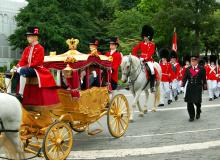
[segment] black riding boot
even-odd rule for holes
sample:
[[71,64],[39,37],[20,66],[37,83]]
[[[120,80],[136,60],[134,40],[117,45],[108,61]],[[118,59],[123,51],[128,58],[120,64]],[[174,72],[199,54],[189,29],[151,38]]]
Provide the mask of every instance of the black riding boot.
[[155,92],[155,85],[154,87],[155,83],[155,75],[152,75],[151,73],[150,80],[150,87],[151,93]]

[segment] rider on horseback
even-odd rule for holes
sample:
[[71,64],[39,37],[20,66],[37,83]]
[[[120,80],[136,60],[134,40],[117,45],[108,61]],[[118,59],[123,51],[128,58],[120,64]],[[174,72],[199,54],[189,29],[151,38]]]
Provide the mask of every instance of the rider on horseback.
[[155,78],[155,73],[154,69],[153,64],[154,61],[152,57],[155,52],[155,44],[151,41],[153,37],[154,33],[154,31],[152,27],[147,25],[144,25],[142,29],[141,37],[143,38],[143,41],[142,41],[133,48],[132,53],[134,56],[138,56],[138,51],[141,50],[141,54],[140,57],[145,63],[146,68],[148,71],[150,83],[151,92],[155,92],[155,86],[154,88]]

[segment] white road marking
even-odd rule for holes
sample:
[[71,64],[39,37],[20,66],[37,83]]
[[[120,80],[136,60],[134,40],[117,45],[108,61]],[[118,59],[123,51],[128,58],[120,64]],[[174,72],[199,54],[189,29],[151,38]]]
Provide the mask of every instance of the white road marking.
[[197,150],[208,149],[212,147],[216,147],[220,146],[220,140],[216,140],[218,141],[211,141],[199,143],[182,144],[176,145],[164,146],[160,147],[144,148],[140,148],[122,149],[104,150],[100,150],[80,151],[73,151],[70,153],[70,157],[74,159],[88,159],[107,158],[115,158],[131,156],[139,156],[157,154],[172,153],[177,152],[188,151]]
[[[166,106],[164,107],[159,107],[158,106],[157,111],[168,111],[179,110],[183,110],[187,109],[186,105],[184,106],[178,107],[174,107],[170,108],[172,107],[166,108]],[[211,105],[202,105],[201,109],[202,108],[213,108],[220,107],[220,104],[213,104]],[[136,111],[133,112],[138,113],[140,112],[136,110]]]

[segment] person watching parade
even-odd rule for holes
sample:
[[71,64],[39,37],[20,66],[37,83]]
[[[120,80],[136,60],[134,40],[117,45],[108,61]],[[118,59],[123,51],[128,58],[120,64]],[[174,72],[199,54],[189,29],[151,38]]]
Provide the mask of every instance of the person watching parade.
[[142,28],[141,38],[144,40],[139,43],[133,48],[132,53],[133,55],[138,57],[138,53],[139,49],[141,51],[141,55],[139,56],[143,61],[144,62],[146,67],[148,71],[150,83],[151,92],[155,92],[155,86],[154,88],[155,80],[155,73],[153,65],[154,59],[152,57],[155,52],[155,45],[152,41],[154,33],[154,31],[152,27],[147,25],[144,25]]
[[110,38],[110,51],[105,54],[108,57],[112,57],[112,69],[111,80],[111,84],[112,90],[116,90],[118,85],[118,73],[120,72],[118,72],[120,65],[122,61],[122,53],[118,51],[117,50],[118,46],[119,48],[119,38],[117,37],[114,37]]
[[[203,89],[207,89],[206,78],[206,73],[205,69],[201,66],[198,65],[199,56],[195,55],[194,55],[192,56],[191,57],[191,66],[187,68],[184,74],[182,82],[182,87],[184,87],[185,86],[187,81],[188,81],[186,88],[185,98],[184,99],[186,103],[187,101],[187,107],[188,113],[190,118],[189,119],[190,122],[194,121],[195,117],[198,119],[200,118],[201,111],[202,95],[202,91]],[[195,110],[194,105],[196,105],[196,117],[195,114]]]

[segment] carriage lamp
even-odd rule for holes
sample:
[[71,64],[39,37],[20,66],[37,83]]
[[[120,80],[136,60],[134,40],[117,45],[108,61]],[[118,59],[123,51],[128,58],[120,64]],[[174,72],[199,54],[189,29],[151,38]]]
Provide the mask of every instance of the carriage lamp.
[[67,78],[72,78],[73,69],[68,65],[70,64],[67,64],[66,68],[63,69],[64,77]]

